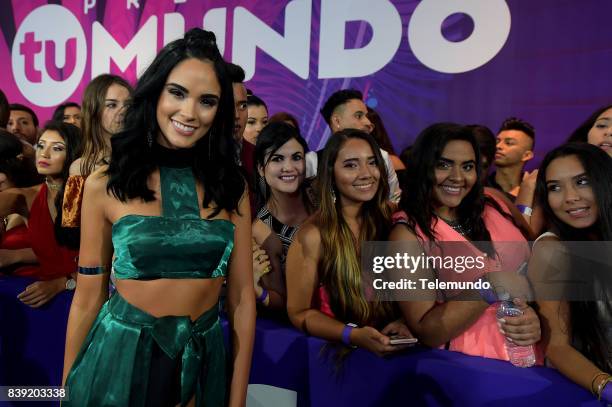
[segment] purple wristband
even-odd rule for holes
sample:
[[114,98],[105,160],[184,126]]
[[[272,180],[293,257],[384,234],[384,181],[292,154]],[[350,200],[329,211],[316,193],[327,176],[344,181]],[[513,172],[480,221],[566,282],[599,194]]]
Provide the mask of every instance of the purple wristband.
[[485,283],[487,283],[490,288],[481,288],[479,289],[479,293],[482,299],[490,305],[494,304],[498,301],[498,297],[494,289],[490,287],[491,285],[486,276],[482,276],[482,277],[475,281],[481,283],[481,285]]
[[612,387],[610,384],[610,382],[608,382],[604,387],[601,393],[601,400],[603,400],[607,402],[608,403],[612,403]]
[[523,205],[520,204],[516,205],[517,209],[523,214],[529,216],[531,216],[533,211],[532,208],[526,205]]
[[262,292],[260,296],[257,298],[257,302],[261,303],[265,303],[264,302],[268,296],[269,295],[268,291],[264,288],[262,288]]
[[356,325],[352,323],[347,323],[343,329],[342,334],[342,342],[348,346],[352,346],[350,342],[350,333],[352,332],[353,328],[357,327]]

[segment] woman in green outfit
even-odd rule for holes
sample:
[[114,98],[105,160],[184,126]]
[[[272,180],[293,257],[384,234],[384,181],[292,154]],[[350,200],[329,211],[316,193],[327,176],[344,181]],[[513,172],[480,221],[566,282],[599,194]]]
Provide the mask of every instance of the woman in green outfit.
[[[254,333],[255,311],[252,281],[250,212],[245,184],[233,157],[234,107],[231,84],[213,34],[199,29],[192,29],[183,38],[168,44],[158,55],[141,77],[125,117],[124,130],[112,138],[112,153],[110,165],[95,172],[86,180],[82,212],[82,235],[77,288],[69,315],[64,366],[64,382],[69,387],[70,405],[166,406],[171,405],[241,406],[245,402]],[[223,338],[218,319],[218,300],[225,276],[227,280],[228,315],[233,346],[233,374],[227,378]],[[108,285],[111,260],[116,278],[117,292],[108,300]],[[231,384],[226,398],[226,381]]]

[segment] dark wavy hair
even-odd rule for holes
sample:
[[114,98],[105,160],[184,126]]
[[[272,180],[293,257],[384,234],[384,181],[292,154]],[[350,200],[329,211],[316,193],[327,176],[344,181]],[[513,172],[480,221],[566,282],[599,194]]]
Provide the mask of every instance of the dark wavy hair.
[[567,141],[568,143],[573,142],[588,142],[588,134],[598,117],[607,110],[612,109],[612,105],[608,105],[598,109],[591,114],[569,137]]
[[[258,168],[265,168],[273,154],[286,143],[294,138],[303,148],[305,161],[305,155],[308,151],[308,146],[306,142],[300,134],[298,129],[287,123],[281,122],[270,123],[264,127],[258,136],[254,151],[254,174],[256,174],[257,180],[254,184],[255,195],[256,199],[256,207],[258,210],[265,205],[270,198],[271,194],[270,188],[265,187],[265,178],[258,175]],[[307,198],[304,188],[304,181],[300,187],[305,206],[309,210],[311,206]]]
[[4,173],[9,180],[16,187],[22,188],[40,184],[42,180],[35,167],[34,160],[23,155],[23,149],[24,145],[19,138],[6,130],[0,128],[0,173]]
[[234,159],[235,153],[233,134],[234,122],[234,104],[232,83],[227,71],[227,67],[220,54],[216,44],[214,33],[195,28],[186,33],[184,38],[171,42],[163,48],[143,74],[137,84],[131,105],[127,107],[123,130],[111,138],[112,148],[111,162],[107,173],[109,177],[107,188],[118,200],[125,201],[138,197],[146,201],[154,201],[154,192],[147,187],[147,178],[159,166],[152,153],[152,144],[147,140],[156,140],[160,130],[156,117],[156,110],[159,98],[170,72],[182,61],[192,58],[212,63],[221,91],[218,109],[211,127],[207,134],[195,143],[196,152],[192,168],[195,177],[204,187],[203,207],[208,207],[213,202],[215,206],[210,218],[216,216],[221,210],[236,211],[244,190],[245,182]]
[[[536,198],[554,232],[564,241],[577,241],[592,240],[594,236],[601,241],[612,241],[612,177],[612,159],[606,152],[595,146],[582,142],[564,144],[552,150],[545,156],[538,173],[536,188]],[[599,210],[598,219],[593,227],[582,230],[574,228],[558,219],[554,214],[548,201],[548,191],[546,185],[546,171],[549,165],[557,158],[573,156],[579,160],[588,176]],[[612,371],[612,364],[609,357],[609,347],[604,330],[598,318],[597,303],[592,301],[570,301],[570,325],[572,330],[571,335],[574,343],[581,344],[581,352],[601,369],[605,371]],[[607,312],[612,312],[609,299],[601,302],[607,307]],[[579,265],[574,265],[571,270],[585,270]]]
[[417,225],[428,240],[436,241],[437,237],[432,227],[432,219],[436,224],[439,220],[435,214],[432,202],[433,189],[436,185],[435,176],[435,167],[446,145],[451,141],[459,140],[468,142],[472,146],[475,156],[477,177],[474,186],[463,199],[457,208],[457,214],[458,218],[472,225],[472,232],[468,237],[482,250],[490,255],[494,255],[490,234],[485,225],[482,216],[486,205],[491,206],[516,225],[511,216],[506,213],[495,200],[485,195],[481,179],[480,150],[477,141],[469,127],[453,123],[438,123],[428,127],[421,132],[412,146],[410,153],[410,159],[406,163],[406,175],[403,180],[400,208],[405,211],[409,218],[408,226],[416,233]]
[[59,176],[63,181],[61,189],[58,192],[54,202],[57,214],[54,224],[55,237],[59,244],[72,249],[79,249],[80,232],[79,228],[67,228],[62,226],[62,206],[66,182],[68,178],[70,165],[81,155],[82,149],[81,140],[82,142],[81,132],[79,128],[71,124],[58,121],[51,121],[46,123],[40,135],[47,131],[55,131],[63,138],[66,148],[66,158]]

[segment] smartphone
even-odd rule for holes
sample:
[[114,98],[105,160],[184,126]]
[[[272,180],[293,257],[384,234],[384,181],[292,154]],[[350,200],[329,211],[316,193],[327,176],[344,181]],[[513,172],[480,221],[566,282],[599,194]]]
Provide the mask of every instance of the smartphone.
[[390,337],[390,345],[394,345],[415,344],[419,342],[417,338],[411,338],[399,335],[394,335]]

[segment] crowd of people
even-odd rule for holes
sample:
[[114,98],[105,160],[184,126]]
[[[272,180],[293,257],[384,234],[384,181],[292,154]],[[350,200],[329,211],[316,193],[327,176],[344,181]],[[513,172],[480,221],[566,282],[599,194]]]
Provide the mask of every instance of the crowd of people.
[[[320,111],[332,134],[323,150],[310,152],[297,120],[289,112],[270,113],[266,102],[245,87],[243,69],[222,59],[212,33],[195,28],[163,48],[133,87],[119,76],[104,74],[91,80],[80,104],[71,101],[58,106],[51,120],[42,126],[29,106],[9,103],[0,91],[0,269],[3,274],[34,278],[17,299],[32,308],[42,307],[64,290],[74,290],[66,336],[63,383],[70,386],[70,405],[244,405],[246,395],[257,312],[292,324],[298,329],[337,344],[341,361],[356,346],[385,357],[405,350],[408,344],[392,344],[392,337],[415,338],[425,346],[509,361],[507,343],[533,348],[537,363],[550,365],[600,398],[612,403],[612,309],[607,286],[583,300],[538,297],[533,283],[549,266],[550,250],[570,242],[604,242],[612,239],[612,105],[597,110],[558,147],[547,153],[538,170],[524,171],[525,164],[534,157],[536,130],[528,122],[511,116],[495,132],[479,124],[435,123],[423,130],[408,149],[397,155],[379,114],[365,104],[360,91],[342,88],[330,96]],[[471,292],[425,290],[422,301],[397,300],[373,291],[361,261],[363,244],[372,241],[402,242],[430,252],[446,242],[462,242],[465,253],[486,256],[485,268],[474,278],[492,283],[489,288]],[[501,318],[497,311],[502,296],[495,283],[499,269],[516,271],[504,281],[520,314]],[[226,356],[218,313],[227,313],[233,354]],[[421,266],[415,275],[431,280],[450,271]],[[589,272],[569,261],[570,273]]]

